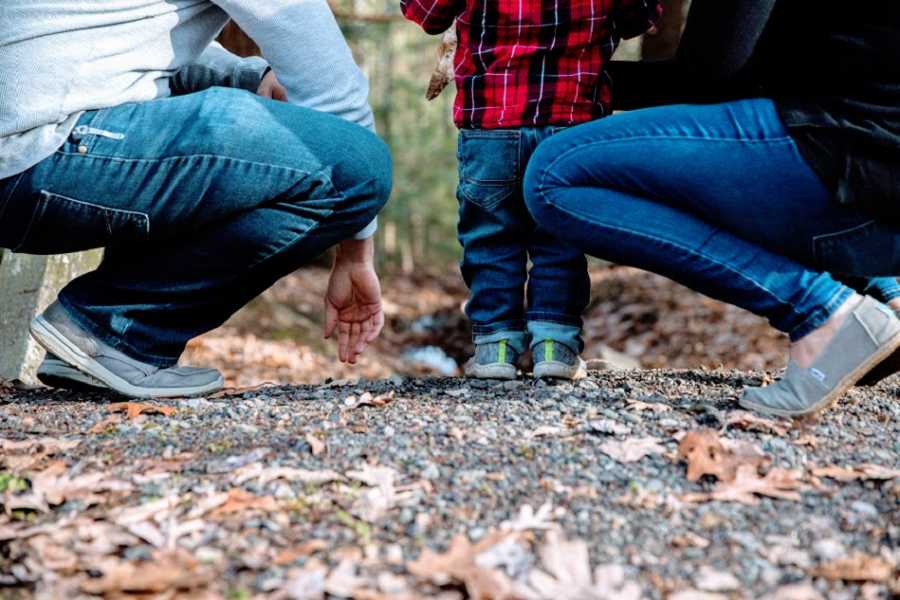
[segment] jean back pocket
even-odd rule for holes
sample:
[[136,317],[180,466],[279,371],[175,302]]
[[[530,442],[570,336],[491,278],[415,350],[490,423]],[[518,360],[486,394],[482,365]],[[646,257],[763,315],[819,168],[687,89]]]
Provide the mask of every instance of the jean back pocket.
[[459,165],[459,192],[461,199],[474,203],[486,209],[493,208],[516,191],[520,183],[520,133],[516,130],[461,130],[459,137],[458,155]]
[[145,241],[149,237],[150,223],[148,215],[142,212],[111,208],[42,190],[36,200],[33,214],[22,239],[14,251],[35,254],[59,254]]

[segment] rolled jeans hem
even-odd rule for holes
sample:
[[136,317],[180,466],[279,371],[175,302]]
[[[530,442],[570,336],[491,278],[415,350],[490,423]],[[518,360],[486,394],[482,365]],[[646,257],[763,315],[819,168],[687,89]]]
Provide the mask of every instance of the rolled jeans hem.
[[57,300],[65,309],[68,315],[78,326],[103,343],[135,360],[163,369],[170,368],[177,365],[180,356],[172,357],[165,357],[147,354],[139,351],[124,341],[122,337],[113,336],[107,331],[100,327],[86,316],[74,305],[66,299],[61,293]]
[[476,345],[496,343],[505,340],[519,354],[525,353],[528,335],[524,330],[501,330],[493,333],[481,335],[477,333],[474,337],[474,342]]
[[855,293],[852,289],[842,285],[831,297],[829,300],[821,304],[821,308],[817,309],[813,314],[802,323],[789,331],[788,334],[791,342],[796,342],[815,330],[823,326],[840,307]]

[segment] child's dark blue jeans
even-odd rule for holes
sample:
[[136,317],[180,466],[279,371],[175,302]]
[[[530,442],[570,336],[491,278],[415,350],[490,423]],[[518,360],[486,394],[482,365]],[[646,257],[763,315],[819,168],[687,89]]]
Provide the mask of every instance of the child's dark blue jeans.
[[559,127],[492,130],[460,130],[458,150],[460,181],[457,193],[460,205],[459,238],[464,250],[462,273],[471,293],[465,310],[471,321],[476,344],[505,340],[521,354],[528,345],[550,339],[580,353],[583,348],[581,336],[582,315],[589,301],[590,289],[586,260],[583,253],[537,227],[525,205],[522,193],[522,178],[531,155],[542,140],[563,129]]

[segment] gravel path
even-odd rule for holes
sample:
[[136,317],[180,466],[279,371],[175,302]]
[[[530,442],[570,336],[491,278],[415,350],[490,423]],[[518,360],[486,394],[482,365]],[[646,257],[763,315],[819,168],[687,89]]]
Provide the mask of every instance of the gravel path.
[[[759,382],[761,377],[730,371],[596,372],[580,383],[552,385],[523,381],[499,384],[450,379],[338,382],[323,386],[270,387],[212,398],[150,403],[170,414],[125,415],[115,398],[63,392],[0,390],[0,505],[0,597],[121,596],[131,593],[238,598],[321,598],[325,588],[334,596],[381,599],[476,595],[491,599],[501,592],[474,583],[486,572],[518,587],[506,597],[525,597],[596,598],[887,598],[900,592],[900,403],[892,386],[852,391],[839,407],[812,423],[756,420],[739,412],[735,399],[742,386]],[[691,483],[676,449],[683,434],[699,432],[725,440],[726,449],[747,441],[768,457],[757,473],[792,469],[793,484],[779,489],[784,499],[745,493],[738,502],[713,498],[725,478],[706,475]],[[550,558],[553,549],[576,564],[581,546],[562,546],[559,537],[585,541],[592,566],[606,565],[594,583],[572,570],[567,576],[584,580],[544,593],[531,576],[538,569],[566,579]],[[412,563],[427,547],[442,553],[458,533],[466,536],[467,570],[433,562],[425,575]],[[604,589],[606,576],[631,582]],[[629,463],[626,449],[649,454]],[[499,531],[508,543],[485,543]],[[132,404],[133,414],[149,408]]]

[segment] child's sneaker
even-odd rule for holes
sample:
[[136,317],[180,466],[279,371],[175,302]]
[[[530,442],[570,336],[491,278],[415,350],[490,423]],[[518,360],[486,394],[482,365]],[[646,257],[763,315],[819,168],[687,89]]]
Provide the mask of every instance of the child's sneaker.
[[534,346],[532,352],[534,363],[533,374],[535,378],[544,379],[551,378],[572,380],[584,378],[586,374],[586,363],[575,353],[565,345],[551,340],[546,340]]
[[476,345],[475,355],[465,364],[465,375],[470,378],[485,379],[496,379],[511,380],[517,377],[519,354],[504,340],[497,342]]

